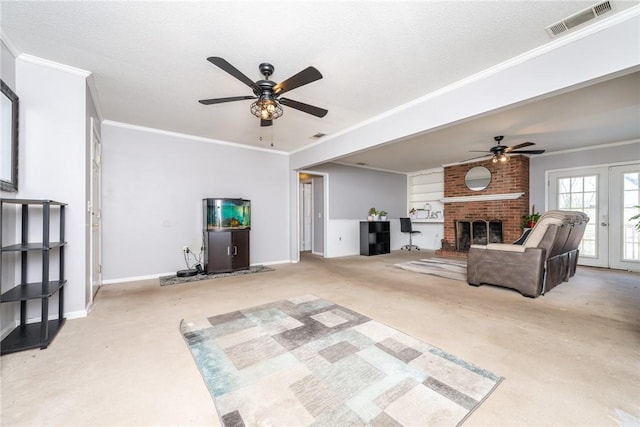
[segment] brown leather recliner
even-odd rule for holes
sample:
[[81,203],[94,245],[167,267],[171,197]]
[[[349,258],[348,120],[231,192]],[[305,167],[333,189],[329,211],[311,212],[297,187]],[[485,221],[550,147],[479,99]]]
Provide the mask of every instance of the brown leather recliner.
[[514,289],[526,296],[535,298],[572,277],[575,273],[578,257],[578,246],[589,218],[581,212],[555,210],[544,213],[531,231],[522,245],[510,244],[471,245],[468,256],[467,269],[467,280],[470,285],[490,284]]

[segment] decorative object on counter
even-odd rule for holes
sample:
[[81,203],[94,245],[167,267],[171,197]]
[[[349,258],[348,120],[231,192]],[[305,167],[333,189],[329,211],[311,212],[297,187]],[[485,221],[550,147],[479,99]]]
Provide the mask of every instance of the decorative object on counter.
[[198,274],[193,276],[179,277],[174,275],[170,276],[164,276],[159,278],[160,284],[162,286],[180,284],[205,280],[222,278],[248,274],[275,271],[273,268],[262,265],[255,265],[247,269],[223,273],[205,274]]
[[416,213],[416,219],[429,219],[429,214],[426,210],[422,209],[418,209]]
[[375,207],[373,207],[369,209],[368,214],[368,221],[377,221],[378,219],[378,212]]
[[386,221],[388,213],[386,211],[382,210],[378,212],[379,218],[379,220],[384,221]]
[[348,308],[312,295],[301,295],[206,318],[188,319],[180,322],[180,330],[215,404],[222,425],[280,425],[289,426],[312,425],[446,425],[453,426],[460,425],[488,398],[504,378],[442,349],[435,347]]
[[411,208],[409,211],[409,215],[411,219],[416,219],[417,217],[417,212],[415,208]]

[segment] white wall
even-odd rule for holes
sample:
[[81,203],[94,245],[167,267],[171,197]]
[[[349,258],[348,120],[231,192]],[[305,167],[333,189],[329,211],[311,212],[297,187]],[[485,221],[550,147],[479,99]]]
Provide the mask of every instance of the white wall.
[[[65,288],[65,314],[70,317],[79,316],[86,314],[86,267],[87,257],[86,234],[86,153],[87,149],[86,132],[86,80],[88,73],[29,57],[19,56],[16,61],[16,90],[20,98],[19,177],[19,190],[16,197],[23,199],[49,199],[67,203],[65,228],[67,245],[65,251],[65,274],[67,281]],[[29,269],[29,281],[40,280],[40,266],[34,262]],[[41,226],[37,224],[30,229],[30,240],[41,241],[42,236]],[[37,317],[39,313],[39,304],[30,304],[28,317]],[[51,278],[57,278],[58,271],[55,257],[51,259]],[[50,315],[57,312],[57,294],[50,302]],[[57,233],[57,223],[52,223],[52,232]]]
[[134,278],[153,277],[186,268],[181,249],[186,245],[196,252],[200,248],[202,232],[202,198],[227,197],[248,199],[252,202],[250,245],[250,264],[289,262],[289,213],[288,193],[289,189],[288,156],[276,151],[244,148],[236,145],[106,121],[102,127],[103,160],[103,278],[106,283]]

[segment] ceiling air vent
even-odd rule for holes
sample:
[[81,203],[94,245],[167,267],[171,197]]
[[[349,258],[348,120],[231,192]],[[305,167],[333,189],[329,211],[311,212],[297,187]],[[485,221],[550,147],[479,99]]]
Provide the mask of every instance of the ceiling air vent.
[[611,0],[606,0],[584,10],[570,16],[559,22],[553,24],[545,28],[550,37],[554,37],[564,32],[572,29],[578,26],[609,12],[613,10],[613,4]]
[[327,135],[324,133],[319,132],[319,133],[314,134],[311,138],[317,139],[322,137]]

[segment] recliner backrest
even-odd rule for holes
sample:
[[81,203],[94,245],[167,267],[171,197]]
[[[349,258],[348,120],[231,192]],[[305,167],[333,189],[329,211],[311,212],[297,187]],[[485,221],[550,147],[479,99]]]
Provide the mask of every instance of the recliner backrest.
[[528,247],[538,247],[543,239],[546,232],[550,225],[556,225],[558,226],[566,222],[567,218],[561,211],[548,211],[543,214],[532,229],[524,243],[523,246]]

